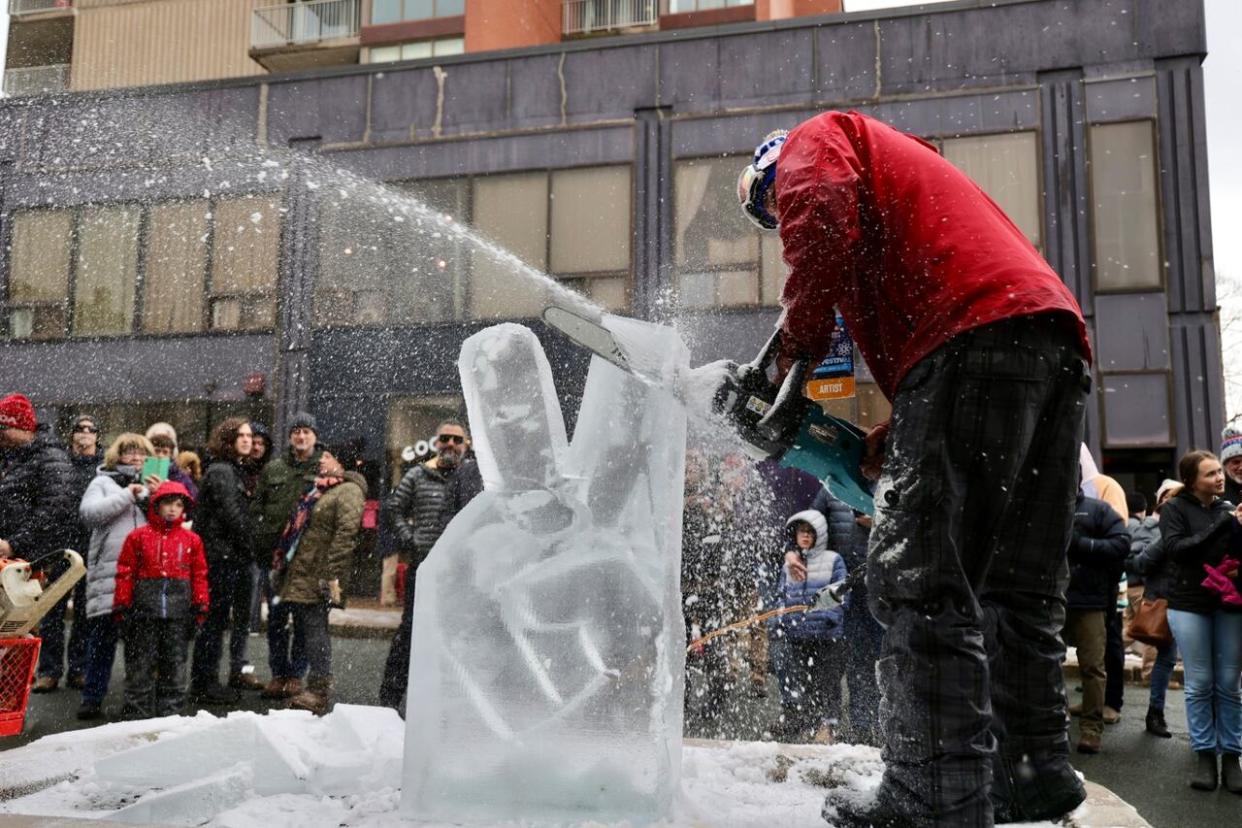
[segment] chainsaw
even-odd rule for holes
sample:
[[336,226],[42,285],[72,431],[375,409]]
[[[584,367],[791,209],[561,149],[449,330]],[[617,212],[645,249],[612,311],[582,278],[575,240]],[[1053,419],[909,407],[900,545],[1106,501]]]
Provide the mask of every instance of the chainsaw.
[[[742,447],[752,459],[776,461],[779,465],[806,471],[820,480],[837,499],[864,514],[874,513],[873,486],[860,472],[864,453],[864,432],[849,421],[827,414],[804,395],[803,389],[812,365],[805,359],[796,361],[779,384],[775,381],[782,340],[778,329],[751,362],[742,364],[729,361],[715,366],[720,378],[711,401],[713,412],[725,420],[738,437]],[[606,314],[597,321],[554,304],[543,311],[542,320],[576,343],[616,366],[649,382],[660,381],[636,370],[630,356],[605,325]],[[680,396],[675,380],[671,390]]]
[[[10,638],[25,635],[68,593],[85,574],[86,570],[82,558],[76,551],[65,549],[50,553],[30,562],[18,559],[0,559],[0,637]],[[66,561],[68,565],[61,574],[45,586],[41,583],[43,573],[62,561]]]

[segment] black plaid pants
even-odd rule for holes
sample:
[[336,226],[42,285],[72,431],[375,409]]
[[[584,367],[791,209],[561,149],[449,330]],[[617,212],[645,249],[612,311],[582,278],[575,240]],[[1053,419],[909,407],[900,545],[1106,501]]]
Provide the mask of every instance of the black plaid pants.
[[960,334],[912,368],[896,392],[868,557],[867,583],[872,612],[886,628],[877,674],[882,693],[880,718],[886,728],[880,804],[909,825],[992,826],[994,798],[1011,814],[1058,794],[1050,788],[1079,784],[1069,768],[1060,632],[1065,619],[1066,553],[1072,519],[1089,371],[1067,317],[1039,315],[1010,319]]

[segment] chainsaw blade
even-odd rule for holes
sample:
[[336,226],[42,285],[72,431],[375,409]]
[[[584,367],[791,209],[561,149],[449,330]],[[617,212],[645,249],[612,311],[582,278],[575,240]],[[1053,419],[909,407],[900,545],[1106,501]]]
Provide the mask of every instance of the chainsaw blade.
[[602,325],[573,312],[557,306],[549,306],[542,312],[542,317],[545,322],[579,345],[629,373],[635,372],[626,353],[616,341],[612,333]]

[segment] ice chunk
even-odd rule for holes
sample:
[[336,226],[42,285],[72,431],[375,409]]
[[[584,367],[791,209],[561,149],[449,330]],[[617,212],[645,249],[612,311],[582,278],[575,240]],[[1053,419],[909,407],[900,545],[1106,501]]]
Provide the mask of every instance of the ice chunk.
[[421,819],[461,822],[618,820],[651,821],[668,817],[680,771],[684,630],[679,600],[681,510],[686,430],[685,410],[669,390],[688,367],[688,351],[673,329],[640,321],[604,316],[604,324],[644,354],[641,380],[598,358],[592,361],[572,443],[567,443],[550,367],[534,333],[518,325],[499,325],[477,333],[464,343],[458,364],[486,490],[454,519],[419,570],[415,599],[402,812]]
[[202,825],[219,812],[236,807],[253,796],[253,768],[247,764],[240,764],[231,768],[164,790],[151,791],[143,795],[138,801],[115,812],[108,817],[111,821],[143,825],[190,826]]
[[[96,763],[96,771],[100,782],[133,787],[170,788],[207,775],[218,773],[244,762],[253,765],[256,791],[262,795],[303,791],[310,770],[280,739],[271,738],[257,716],[243,715],[230,717],[212,727],[171,737],[105,757]],[[311,721],[309,715],[300,718]]]

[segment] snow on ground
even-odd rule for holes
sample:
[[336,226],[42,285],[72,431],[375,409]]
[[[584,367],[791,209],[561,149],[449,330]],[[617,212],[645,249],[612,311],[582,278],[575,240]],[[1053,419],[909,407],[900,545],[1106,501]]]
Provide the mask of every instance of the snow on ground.
[[[397,815],[404,723],[389,709],[338,704],[333,713],[319,720],[303,712],[277,711],[264,715],[241,711],[220,719],[208,713],[114,724],[54,735],[0,754],[0,807],[0,812],[55,817],[104,818],[133,824],[208,825],[223,828],[337,828],[409,828]],[[682,791],[667,828],[738,828],[824,826],[819,810],[827,787],[849,786],[865,797],[879,784],[882,767],[876,749],[849,745],[793,746],[751,742],[727,743],[689,742],[684,749]],[[581,828],[611,828],[589,821]],[[519,823],[498,821],[497,826],[519,827]]]

